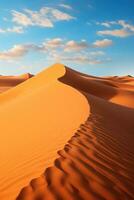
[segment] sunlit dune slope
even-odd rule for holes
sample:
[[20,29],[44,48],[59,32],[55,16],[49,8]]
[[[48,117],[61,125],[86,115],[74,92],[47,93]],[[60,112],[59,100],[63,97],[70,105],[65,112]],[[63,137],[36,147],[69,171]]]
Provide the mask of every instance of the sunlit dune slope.
[[0,200],[14,200],[21,188],[27,185],[31,179],[42,174],[46,167],[51,166],[57,155],[57,151],[63,148],[68,139],[72,136],[74,132],[78,129],[79,125],[85,121],[89,113],[89,106],[86,98],[78,91],[73,88],[58,81],[58,79],[65,74],[65,68],[63,65],[57,64],[45,70],[39,74],[9,90],[0,94],[0,128],[1,132],[0,145]]
[[9,89],[10,89],[15,86],[19,84],[32,77],[34,75],[32,75],[28,73],[26,74],[24,74],[20,76],[0,76],[0,93],[1,93],[8,90]]
[[65,145],[63,149],[59,149],[58,153],[59,155],[51,167],[47,168],[39,178],[33,179],[31,181],[27,187],[23,188],[17,198],[17,200],[134,200],[134,130],[134,125],[133,121],[134,117],[133,100],[133,91],[131,86],[131,92],[125,88],[124,81],[114,81],[114,78],[102,78],[85,75],[77,72],[66,67],[66,73],[58,79],[64,84],[72,86],[87,98],[90,108],[90,112],[86,122],[80,125],[78,129]]

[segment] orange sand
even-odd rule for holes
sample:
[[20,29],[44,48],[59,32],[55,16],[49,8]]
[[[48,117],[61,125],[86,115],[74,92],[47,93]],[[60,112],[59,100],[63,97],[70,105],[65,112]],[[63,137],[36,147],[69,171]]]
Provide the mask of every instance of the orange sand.
[[[5,200],[13,200],[16,196],[18,200],[134,200],[134,138],[134,125],[133,121],[134,117],[134,78],[129,76],[121,77],[96,77],[85,75],[58,64],[53,66],[21,84],[5,92],[0,95],[0,118],[1,136],[0,155],[2,151],[0,167],[1,171],[0,184],[0,199]],[[35,179],[32,178],[39,177]]]
[[28,74],[24,74],[20,76],[0,76],[0,93],[7,91],[9,89],[10,89],[15,86],[25,81],[33,76],[34,75]]
[[0,121],[1,135],[0,156],[1,160],[0,165],[0,199],[5,200],[14,200],[21,188],[28,184],[31,179],[40,175],[46,167],[50,166],[57,155],[57,150],[62,149],[67,141],[78,128],[80,123],[85,121],[89,112],[89,107],[86,98],[80,93],[69,86],[67,86],[57,80],[59,77],[64,75],[66,69],[61,65],[56,65],[25,82],[0,95]]

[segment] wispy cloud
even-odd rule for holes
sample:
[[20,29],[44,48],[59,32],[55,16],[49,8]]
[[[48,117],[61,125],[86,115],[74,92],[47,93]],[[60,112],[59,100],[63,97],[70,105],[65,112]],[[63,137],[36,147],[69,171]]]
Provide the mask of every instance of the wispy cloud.
[[65,44],[64,49],[64,51],[68,52],[73,51],[79,51],[85,49],[87,49],[89,46],[88,42],[84,40],[83,40],[79,42],[72,40],[70,41],[69,41]]
[[48,7],[42,7],[39,11],[35,11],[28,9],[24,9],[23,12],[19,12],[14,10],[12,12],[12,21],[22,26],[26,26],[24,27],[31,26],[35,26],[51,28],[53,27],[55,22],[62,21],[69,21],[74,19],[76,18],[67,13],[54,8]]
[[0,52],[0,59],[3,60],[10,60],[22,57],[23,56],[29,51],[29,46],[20,45],[16,45],[14,46],[10,49],[6,51],[2,52]]
[[117,25],[121,27],[122,28],[116,28],[112,29],[102,30],[97,32],[98,35],[103,35],[112,36],[124,38],[129,36],[134,35],[134,25],[128,23],[124,20],[120,20],[116,21],[104,22],[100,23],[98,22],[95,24],[100,25],[107,27],[108,28],[112,28],[115,24],[117,27]]
[[102,22],[96,22],[96,25],[99,25],[109,28],[113,25],[118,25],[118,21],[106,21]]
[[24,30],[22,26],[13,26],[15,27],[4,29],[0,28],[0,33],[15,33],[20,34],[24,33]]
[[31,51],[40,51],[42,50],[42,46],[33,44],[21,44],[19,45],[14,45],[12,48],[2,52],[0,52],[0,60],[5,60],[10,61],[11,59],[11,61],[21,58],[26,55]]
[[24,26],[28,26],[33,25],[33,22],[31,18],[25,14],[24,13],[13,10],[12,13],[12,17],[13,15],[12,21],[20,25]]
[[72,10],[72,7],[70,5],[64,4],[59,4],[60,7],[67,9]]
[[132,33],[124,29],[115,29],[113,30],[109,30],[99,31],[97,32],[99,36],[100,35],[105,35],[110,36],[121,37],[122,38],[127,37],[131,35],[132,35]]
[[109,22],[101,22],[103,23],[99,22],[96,22],[96,25],[99,25],[104,26],[108,28],[112,26],[111,25]]
[[119,20],[118,23],[120,25],[125,29],[127,29],[133,32],[134,34],[134,25],[127,23],[123,20]]
[[76,52],[85,51],[89,49],[98,48],[105,48],[112,45],[113,44],[112,40],[107,39],[99,40],[94,41],[96,42],[90,43],[85,40],[76,41],[74,40],[69,40],[67,41],[60,38],[53,38],[55,39],[46,40],[43,44],[44,48],[48,50],[48,49],[53,50],[56,48],[62,48],[62,51],[67,52]]
[[108,39],[105,39],[101,40],[96,40],[93,44],[94,47],[99,48],[104,48],[112,45],[113,43],[113,41]]
[[100,64],[106,60],[107,61],[106,59],[100,59],[100,57],[104,57],[105,53],[102,51],[95,51],[96,47],[100,48],[105,47],[110,45],[111,40],[106,39],[104,40],[97,41],[93,43],[89,44],[86,40],[77,41],[71,40],[68,41],[64,39],[60,38],[55,38],[51,39],[47,39],[43,42],[40,44],[32,44],[16,45],[11,48],[11,49],[1,52],[0,53],[0,60],[11,61],[21,58],[28,54],[29,52],[33,52],[41,53],[45,54],[45,58],[48,59],[53,60],[53,62],[58,62],[56,61],[62,62],[66,61],[78,63],[82,64]]
[[82,64],[87,64],[92,65],[97,64],[101,64],[105,61],[103,60],[101,60],[96,58],[92,58],[88,56],[82,55],[77,55],[73,56],[63,56],[61,57],[61,61],[64,61],[62,62],[66,61],[75,63],[79,64],[77,63]]
[[50,50],[48,49],[52,50],[58,48],[63,47],[64,43],[63,45],[63,39],[59,38],[55,38],[53,39],[49,39],[44,42],[43,43],[43,47],[44,45],[45,49]]

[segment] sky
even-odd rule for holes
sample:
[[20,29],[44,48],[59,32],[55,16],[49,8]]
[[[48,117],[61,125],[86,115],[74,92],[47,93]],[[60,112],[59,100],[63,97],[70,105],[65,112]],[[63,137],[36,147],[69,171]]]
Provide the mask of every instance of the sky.
[[56,0],[34,0],[30,1],[24,0],[2,0],[0,3],[0,75],[16,75],[28,73],[36,74],[55,63],[62,63],[78,71],[89,74],[98,76],[117,75],[134,75],[134,13],[133,15],[134,4],[134,0],[114,0],[110,1],[106,0]]

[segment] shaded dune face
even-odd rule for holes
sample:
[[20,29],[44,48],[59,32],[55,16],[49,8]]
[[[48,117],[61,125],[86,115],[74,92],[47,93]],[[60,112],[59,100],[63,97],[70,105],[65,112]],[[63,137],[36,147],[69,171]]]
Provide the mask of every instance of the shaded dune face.
[[[134,125],[133,121],[134,117],[134,110],[129,102],[134,90],[133,86],[128,84],[126,88],[124,84],[124,79],[118,81],[114,81],[115,78],[105,78],[93,77],[82,74],[68,68],[66,68],[66,72],[64,76],[58,79],[62,82],[73,87],[83,94],[87,98],[90,108],[90,113],[85,123],[81,124],[79,128],[70,139],[63,149],[58,151],[59,156],[53,163],[52,167],[47,168],[43,174],[39,178],[33,179],[27,187],[23,188],[17,198],[17,200],[134,200],[134,130]],[[126,103],[122,100],[121,97],[127,99]],[[131,95],[128,94],[130,90],[132,91]],[[111,102],[112,98],[116,101]],[[122,92],[125,97],[122,97]]]
[[66,74],[65,76],[60,78],[61,81],[72,86],[73,87],[84,92],[86,92],[93,95],[109,101],[117,104],[129,107],[134,108],[134,100],[133,102],[134,94],[134,85],[130,84],[129,83],[129,79],[131,80],[130,82],[132,82],[132,78],[134,80],[134,78],[127,77],[129,78],[127,84],[124,84],[124,79],[126,80],[126,76],[121,78],[123,81],[114,81],[114,78],[102,78],[85,75],[81,73],[78,73],[72,69],[66,68]]
[[0,93],[4,92],[12,88],[13,87],[14,87],[30,78],[34,76],[33,75],[28,73],[20,76],[0,76]]

